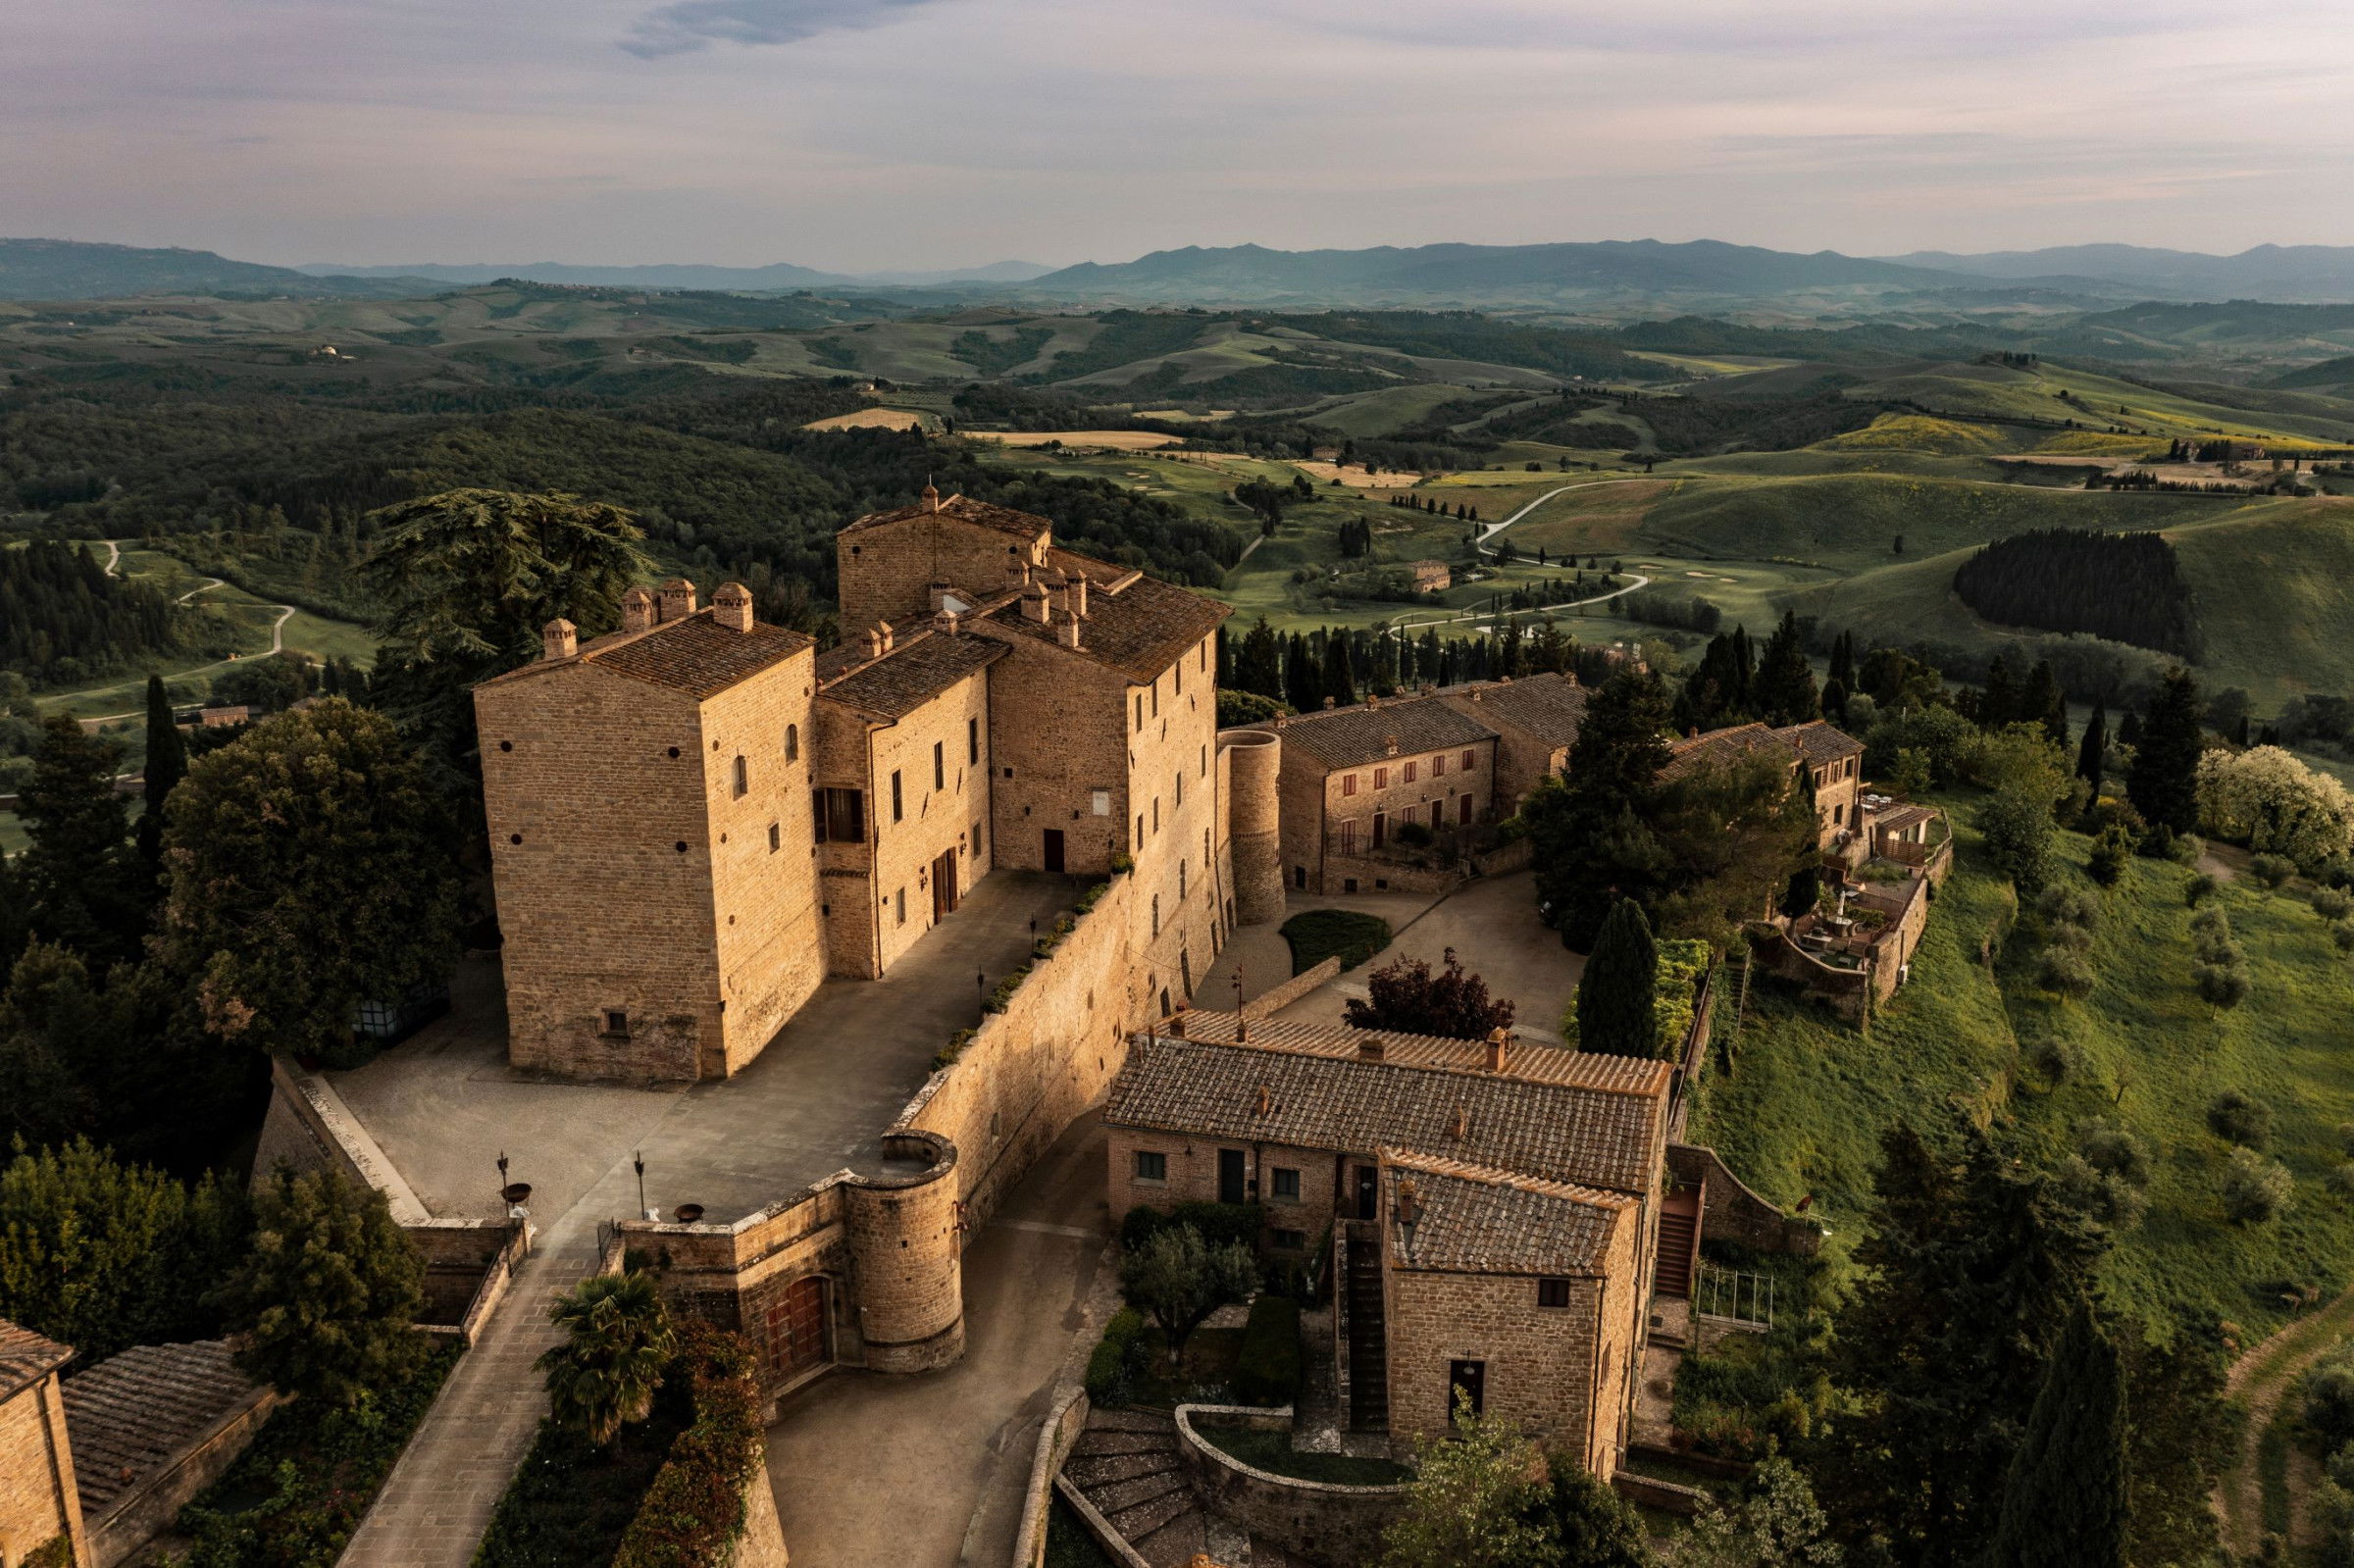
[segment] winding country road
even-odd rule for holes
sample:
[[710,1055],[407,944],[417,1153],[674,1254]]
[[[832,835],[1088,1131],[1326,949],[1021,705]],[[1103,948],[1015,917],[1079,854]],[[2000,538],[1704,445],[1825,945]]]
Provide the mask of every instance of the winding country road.
[[[297,609],[293,605],[266,604],[259,606],[277,612],[270,629],[271,644],[265,655],[233,655],[230,658],[177,672],[170,678],[176,680],[224,668],[244,658],[278,655],[283,648],[283,629]],[[109,576],[119,576],[122,540],[102,540],[110,552],[102,570]],[[199,594],[227,585],[224,579],[208,578],[198,586],[179,596],[174,602],[184,605]],[[87,722],[101,723],[139,716],[142,709],[88,717]],[[96,688],[82,695],[93,695],[106,691],[128,689],[145,683],[143,679]]]
[[[1546,502],[1571,492],[1616,484],[1648,482],[1638,479],[1583,481],[1560,487],[1532,499],[1504,520],[1483,526],[1474,540],[1474,549],[1484,555],[1494,555],[1487,541],[1527,517]],[[1391,628],[1391,634],[1399,635],[1435,627],[1467,623],[1492,627],[1504,617],[1493,611],[1472,611],[1457,615],[1415,620],[1401,620]],[[1637,574],[1627,584],[1609,592],[1573,600],[1534,606],[1524,612],[1508,612],[1511,614],[1540,614],[1604,602],[1648,586],[1655,579]]]

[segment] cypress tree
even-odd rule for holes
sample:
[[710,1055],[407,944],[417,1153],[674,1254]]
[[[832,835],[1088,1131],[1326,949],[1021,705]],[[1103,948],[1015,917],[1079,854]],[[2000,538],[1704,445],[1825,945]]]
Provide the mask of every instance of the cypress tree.
[[2075,770],[2076,776],[2086,781],[2096,797],[2103,783],[2108,740],[2105,705],[2097,704],[2081,739]]
[[2011,1568],[2125,1568],[2127,1536],[2125,1394],[2118,1351],[2094,1321],[2089,1306],[2078,1304],[2055,1347],[2011,1463],[1990,1559]]
[[1356,700],[1355,673],[1347,633],[1338,632],[1327,632],[1322,676],[1322,695],[1329,697],[1336,706],[1353,705]]
[[142,856],[152,864],[159,856],[164,803],[185,772],[185,749],[160,674],[150,674],[146,696],[144,785],[144,811],[136,829],[136,840]]
[[2127,796],[2148,823],[2183,834],[2197,828],[2195,774],[2204,739],[2196,684],[2188,671],[2177,666],[2164,678],[2141,727],[2135,757],[2127,777]]
[[2128,708],[2121,721],[2117,735],[2118,743],[2124,746],[2138,746],[2141,735],[2141,720],[2139,714]]
[[1803,723],[1820,718],[1820,707],[1814,677],[1804,649],[1804,637],[1794,611],[1785,611],[1779,625],[1768,640],[1756,675],[1753,691],[1755,707],[1766,722],[1779,727]]
[[2065,695],[2049,661],[2039,661],[2032,669],[2020,700],[2017,718],[2028,722],[2040,723],[2055,745],[2065,748],[2069,740]]
[[1305,634],[1295,632],[1288,638],[1284,663],[1284,697],[1296,711],[1304,714],[1321,709],[1323,691],[1322,679],[1315,661],[1311,658]]
[[1996,729],[2010,723],[2018,714],[2018,700],[2014,692],[2009,665],[2004,656],[1998,653],[1991,662],[1978,698],[1976,719],[1981,728]]
[[1660,1053],[1656,1018],[1657,951],[1648,920],[1634,899],[1620,898],[1603,925],[1576,989],[1575,1004],[1581,1050],[1652,1058]]

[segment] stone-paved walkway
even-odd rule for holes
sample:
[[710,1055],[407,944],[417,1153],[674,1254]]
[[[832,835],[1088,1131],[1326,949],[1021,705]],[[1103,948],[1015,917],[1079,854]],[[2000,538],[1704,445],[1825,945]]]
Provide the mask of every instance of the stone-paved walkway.
[[467,1568],[506,1485],[532,1442],[548,1403],[535,1359],[559,1337],[545,1314],[551,1297],[573,1288],[595,1267],[598,1208],[586,1198],[538,1239],[477,1344],[463,1355],[340,1559],[339,1568]]

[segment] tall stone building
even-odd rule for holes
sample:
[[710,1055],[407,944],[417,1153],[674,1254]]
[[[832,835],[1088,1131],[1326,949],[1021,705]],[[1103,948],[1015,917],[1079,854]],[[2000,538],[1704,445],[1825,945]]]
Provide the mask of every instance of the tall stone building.
[[1237,888],[1227,859],[1230,763],[1216,732],[1213,636],[1227,607],[1136,571],[1057,547],[1048,519],[928,490],[918,504],[859,519],[838,536],[844,643],[823,653],[799,633],[758,623],[742,587],[725,584],[705,609],[686,582],[627,596],[622,631],[582,643],[562,621],[547,628],[543,658],[476,688],[514,1063],[570,1077],[672,1081],[727,1077],[750,1062],[825,978],[881,977],[995,869],[1138,878],[1128,974],[1104,977],[1134,1023],[1180,1006],[1237,920],[1281,913],[1271,880],[1277,749],[1251,738],[1241,813],[1253,873]]

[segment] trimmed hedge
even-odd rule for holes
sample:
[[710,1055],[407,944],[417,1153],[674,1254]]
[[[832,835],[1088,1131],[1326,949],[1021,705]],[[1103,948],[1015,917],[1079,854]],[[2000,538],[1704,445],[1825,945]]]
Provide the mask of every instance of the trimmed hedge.
[[1388,922],[1374,915],[1336,909],[1311,910],[1291,917],[1278,930],[1291,948],[1294,976],[1304,973],[1330,957],[1338,956],[1343,970],[1355,969],[1388,946],[1394,935]]
[[1289,1296],[1266,1291],[1252,1304],[1234,1375],[1234,1387],[1238,1399],[1247,1405],[1273,1406],[1293,1403],[1298,1394],[1302,1370],[1299,1303]]
[[1087,1391],[1093,1404],[1114,1406],[1127,1403],[1146,1369],[1151,1350],[1143,1316],[1133,1308],[1123,1307],[1108,1320],[1103,1336],[1091,1354],[1085,1378]]
[[691,1370],[694,1420],[678,1438],[613,1557],[613,1568],[708,1568],[721,1561],[743,1533],[747,1517],[746,1492],[764,1457],[754,1353],[742,1337],[695,1325],[683,1332],[681,1359]]

